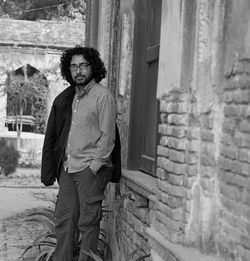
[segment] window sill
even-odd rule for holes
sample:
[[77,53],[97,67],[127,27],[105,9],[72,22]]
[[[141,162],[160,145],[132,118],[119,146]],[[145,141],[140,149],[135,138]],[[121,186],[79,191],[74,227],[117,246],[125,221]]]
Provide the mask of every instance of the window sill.
[[157,192],[156,178],[144,173],[139,171],[137,171],[125,170],[127,169],[123,170],[123,177],[125,184],[137,193],[149,199],[150,199],[149,195],[153,195]]

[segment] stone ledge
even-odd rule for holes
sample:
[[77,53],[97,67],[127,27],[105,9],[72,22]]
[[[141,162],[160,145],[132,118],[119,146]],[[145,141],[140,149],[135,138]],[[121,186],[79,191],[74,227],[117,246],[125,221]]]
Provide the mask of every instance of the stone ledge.
[[148,235],[149,243],[152,248],[155,252],[159,254],[163,259],[168,256],[174,257],[177,261],[191,261],[189,260],[198,261],[220,261],[222,260],[218,258],[220,257],[213,256],[209,256],[202,254],[198,251],[198,249],[193,248],[189,248],[176,244],[174,244],[165,238],[158,232],[152,228],[146,228],[146,234]]
[[150,197],[150,195],[154,195],[157,190],[156,178],[142,172],[138,171],[123,170],[123,174],[122,178],[123,178],[125,184],[137,193],[149,199]]

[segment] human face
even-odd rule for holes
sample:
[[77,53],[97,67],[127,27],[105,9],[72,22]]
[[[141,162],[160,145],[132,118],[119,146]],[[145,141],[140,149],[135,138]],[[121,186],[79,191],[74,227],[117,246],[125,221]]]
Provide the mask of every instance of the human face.
[[86,86],[92,79],[92,73],[91,66],[87,60],[85,59],[83,55],[73,55],[70,64],[70,69],[72,78],[76,86]]

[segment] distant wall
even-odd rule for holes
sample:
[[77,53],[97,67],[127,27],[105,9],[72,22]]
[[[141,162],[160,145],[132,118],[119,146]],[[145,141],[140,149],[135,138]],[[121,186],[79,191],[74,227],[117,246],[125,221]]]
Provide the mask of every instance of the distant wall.
[[74,46],[77,44],[84,44],[85,38],[85,23],[74,22],[48,21],[43,20],[39,21],[28,21],[8,19],[2,19],[1,17],[0,22],[0,45],[21,46],[32,46],[37,48],[56,49],[61,49]]

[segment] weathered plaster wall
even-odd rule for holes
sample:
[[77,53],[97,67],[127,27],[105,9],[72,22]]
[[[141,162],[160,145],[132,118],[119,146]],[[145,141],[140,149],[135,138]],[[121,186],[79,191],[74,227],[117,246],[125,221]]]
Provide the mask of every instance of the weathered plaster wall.
[[[110,46],[109,53],[110,57],[108,70],[109,70],[108,80],[109,86],[114,93],[116,98],[118,110],[117,121],[120,132],[122,151],[122,164],[123,168],[127,167],[128,134],[129,130],[130,99],[131,93],[131,80],[132,60],[134,29],[134,0],[127,1],[114,1],[112,7],[111,18]],[[149,210],[148,206],[137,206],[135,202],[135,197],[142,197],[138,194],[127,187],[126,180],[122,179],[121,183],[117,185],[110,184],[106,193],[107,202],[114,211],[110,213],[107,223],[107,228],[109,232],[111,246],[113,254],[113,260],[124,260],[137,248],[134,258],[149,252],[146,236],[144,232],[144,228],[149,222]],[[101,16],[99,22],[102,23]]]
[[231,73],[233,64],[237,63],[238,60],[242,58],[249,58],[250,51],[250,47],[249,43],[250,39],[249,15],[250,2],[245,0],[240,0],[236,2],[231,0],[226,2],[226,6],[228,11],[226,14],[226,22],[227,26],[225,28],[225,40],[227,48],[226,50],[225,73]]
[[[220,87],[218,83],[223,82],[223,75],[218,75],[215,71],[220,71],[224,60],[218,60],[217,53],[223,51],[220,36],[222,28],[224,13],[224,6],[222,1],[201,1],[192,2],[192,10],[188,5],[191,1],[182,1],[177,13],[171,10],[173,2],[169,1],[165,7],[171,14],[169,18],[173,24],[177,23],[182,25],[179,29],[180,36],[176,41],[176,45],[167,45],[169,35],[162,36],[161,47],[162,52],[172,53],[172,49],[180,48],[176,56],[164,63],[168,66],[172,63],[176,66],[178,74],[168,74],[168,68],[159,67],[159,77],[165,77],[164,81],[159,81],[158,96],[160,100],[161,123],[159,129],[161,138],[158,148],[158,165],[157,174],[159,191],[157,197],[155,229],[170,241],[199,248],[203,251],[210,253],[216,252],[215,246],[218,224],[219,208],[218,203],[219,199],[217,169],[223,114],[223,106],[219,91]],[[169,32],[168,28],[163,19],[162,31]],[[194,19],[186,19],[190,11]],[[166,81],[169,76],[176,84]],[[191,73],[192,77],[186,73]]]
[[[110,36],[111,38],[110,30],[111,32],[111,26],[110,28],[111,23],[112,9],[112,1],[110,0],[107,0],[103,1],[99,1],[99,14],[98,14],[101,19],[99,19],[98,30],[98,41],[97,48],[100,53],[102,59],[104,63],[106,68],[109,69],[109,64],[110,60],[109,53],[111,41]],[[106,76],[106,78],[102,80],[102,83],[107,86],[108,84],[108,79]]]
[[169,1],[162,1],[162,17],[160,47],[159,62],[158,85],[157,94],[157,98],[161,97],[172,89],[180,87],[180,64],[181,38],[181,10],[182,0],[171,0]]
[[219,230],[217,236],[217,242],[219,251],[223,253],[229,260],[249,260],[250,256],[250,204],[249,202],[250,196],[250,112],[249,108],[250,100],[250,64],[248,60],[246,61],[239,61],[237,66],[232,74],[228,75],[224,95],[224,117],[223,122],[220,152],[218,164],[218,169],[220,200]]
[[218,249],[230,260],[250,260],[250,207],[249,203],[250,189],[250,120],[249,112],[250,100],[250,65],[249,61],[250,53],[249,41],[250,41],[249,27],[250,19],[249,15],[250,9],[250,1],[242,0],[237,3],[234,1],[227,2],[228,11],[226,17],[227,25],[225,29],[226,62],[224,67],[226,80],[225,89],[223,94],[224,114],[223,120],[218,174],[219,180],[220,202],[221,207],[218,238]]
[[[249,94],[249,47],[246,43],[249,39],[249,29],[245,25],[249,23],[249,1],[241,1],[237,3],[233,1],[196,1],[195,12],[195,19],[188,24],[183,24],[183,28],[190,32],[195,31],[193,45],[193,58],[189,56],[189,62],[184,59],[186,44],[190,43],[182,33],[180,57],[174,58],[173,65],[177,64],[181,56],[180,74],[180,84],[173,85],[168,81],[159,82],[158,95],[160,100],[161,122],[159,129],[161,137],[158,149],[158,190],[155,213],[157,217],[152,227],[169,241],[190,246],[194,246],[204,252],[209,253],[220,254],[220,260],[249,260],[249,206],[248,202],[249,186],[249,117],[247,111],[250,103]],[[185,70],[182,64],[192,66],[192,76],[191,81],[186,81]],[[185,19],[185,10],[180,9],[179,14],[172,17],[172,23],[179,22],[179,19]],[[167,42],[167,36],[161,41],[161,48],[167,48]],[[175,79],[175,74],[170,75],[166,73],[165,80],[169,76]],[[165,73],[162,65],[159,77]],[[169,49],[166,53],[171,53],[171,44]],[[166,65],[173,61],[165,61]],[[165,72],[169,71],[166,66]]]
[[122,149],[122,162],[124,167],[127,167],[128,140],[129,126],[130,105],[131,89],[131,80],[133,52],[134,26],[134,9],[133,11],[134,0],[128,1],[121,1],[120,28],[119,28],[121,36],[120,37],[120,58],[118,76],[119,74],[118,81],[118,123],[121,131]]

